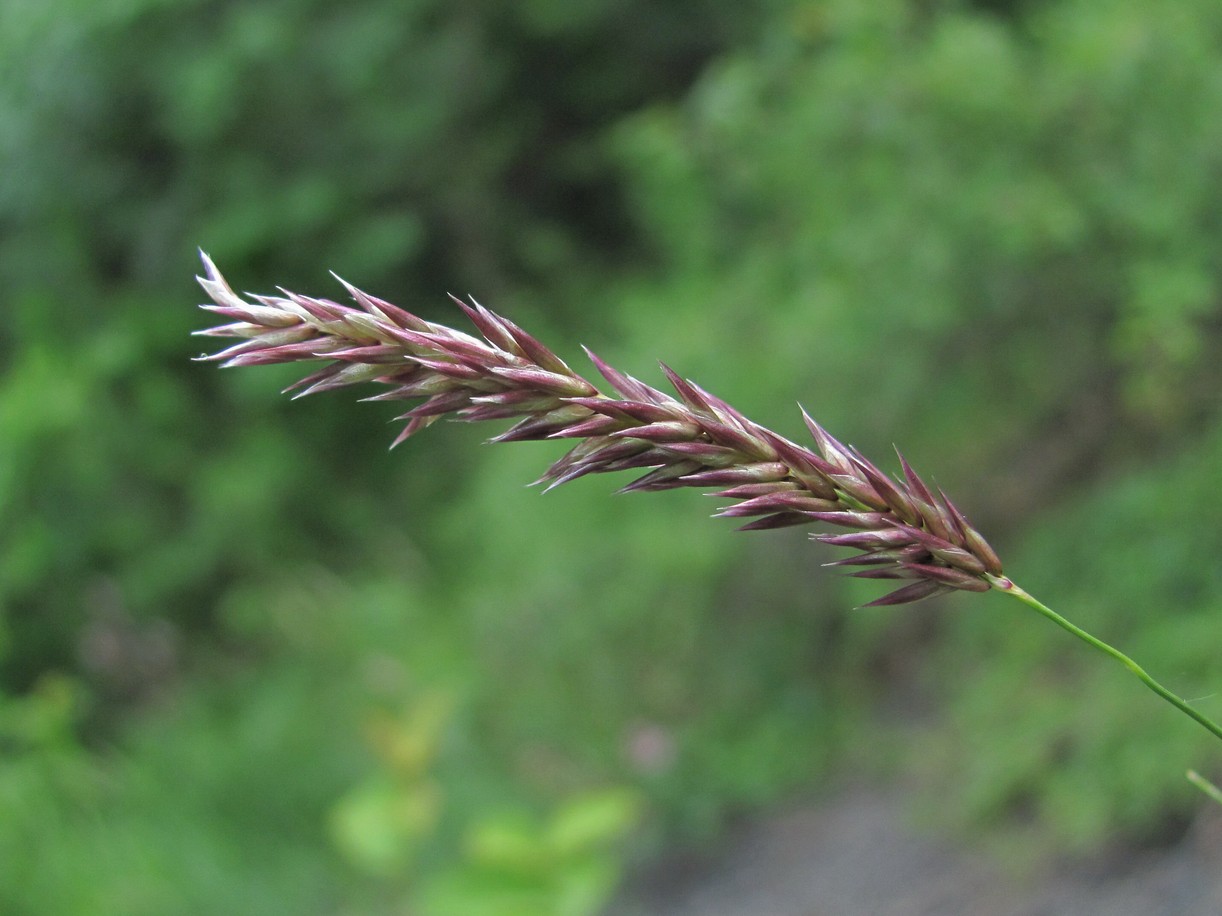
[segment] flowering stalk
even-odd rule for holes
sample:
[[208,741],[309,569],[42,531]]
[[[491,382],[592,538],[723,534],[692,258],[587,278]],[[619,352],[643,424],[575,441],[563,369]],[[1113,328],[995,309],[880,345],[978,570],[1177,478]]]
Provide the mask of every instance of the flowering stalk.
[[233,321],[198,334],[240,338],[241,342],[208,357],[229,367],[327,359],[328,365],[289,387],[299,396],[366,382],[379,382],[389,389],[367,400],[424,400],[397,418],[406,422],[394,445],[446,415],[465,421],[514,419],[518,422],[490,441],[574,439],[578,442],[537,480],[551,488],[587,474],[643,468],[647,471],[620,492],[661,490],[682,487],[720,487],[713,495],[736,501],[718,511],[718,517],[753,518],[741,530],[756,530],[819,522],[851,530],[848,534],[814,536],[823,543],[857,549],[859,553],[830,565],[858,567],[854,577],[905,581],[901,587],[870,604],[900,604],[957,589],[986,592],[1003,569],[994,551],[941,490],[936,495],[900,456],[904,480],[891,480],[857,451],[840,443],[802,412],[819,452],[806,449],[747,419],[734,408],[663,366],[677,399],[616,370],[593,353],[585,351],[617,396],[604,394],[521,328],[475,303],[456,301],[485,339],[424,320],[344,283],[360,309],[299,295],[238,297],[205,255],[206,276],[198,279],[215,304],[202,307]]
[[803,418],[818,451],[801,446],[751,421],[728,404],[662,365],[676,398],[616,370],[590,351],[586,352],[614,394],[604,394],[519,326],[475,303],[456,302],[484,339],[423,319],[343,282],[357,307],[282,291],[282,295],[239,297],[204,254],[205,276],[197,279],[214,303],[201,306],[231,322],[196,333],[240,341],[206,358],[234,366],[322,360],[326,365],[288,388],[299,396],[373,381],[387,388],[367,401],[420,400],[398,418],[406,424],[391,447],[446,415],[467,422],[510,419],[517,421],[491,442],[573,438],[577,443],[537,480],[549,489],[587,474],[633,469],[646,471],[620,491],[654,491],[683,487],[718,488],[712,495],[731,501],[716,516],[751,519],[740,531],[822,523],[849,533],[812,535],[816,541],[857,551],[828,565],[849,568],[853,577],[903,582],[899,587],[865,606],[898,605],[956,590],[983,592],[995,589],[1021,601],[1127,668],[1155,693],[1222,739],[1222,728],[1155,680],[1132,660],[1049,609],[1005,577],[997,554],[942,491],[927,486],[900,454],[902,477],[889,477],[855,449],[839,442],[803,411]]

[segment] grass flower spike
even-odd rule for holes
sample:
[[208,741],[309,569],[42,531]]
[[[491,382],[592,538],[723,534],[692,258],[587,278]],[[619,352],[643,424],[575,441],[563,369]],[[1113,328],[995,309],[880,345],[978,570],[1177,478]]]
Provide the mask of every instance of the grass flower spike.
[[943,492],[928,487],[901,456],[902,478],[890,478],[857,451],[840,443],[803,412],[818,452],[797,444],[749,420],[730,405],[662,365],[676,398],[618,371],[587,349],[587,354],[614,394],[605,395],[519,326],[477,304],[454,300],[484,339],[423,319],[344,283],[357,308],[284,291],[280,296],[238,297],[205,255],[205,276],[198,279],[214,304],[202,306],[231,322],[198,333],[241,341],[207,358],[231,366],[324,360],[327,364],[289,388],[303,395],[369,382],[387,388],[367,401],[421,401],[399,417],[405,424],[394,445],[445,416],[468,422],[511,419],[517,422],[490,441],[569,439],[577,442],[536,481],[550,488],[592,473],[637,469],[645,471],[620,492],[661,490],[682,487],[717,488],[712,495],[731,501],[716,516],[749,519],[741,531],[816,524],[845,529],[850,533],[814,535],[817,541],[858,551],[830,565],[854,568],[853,577],[904,582],[871,605],[908,603],[953,590],[988,591],[1001,578],[1002,566],[995,552]]
[[[845,531],[812,535],[816,541],[856,552],[831,564],[860,579],[889,580],[898,587],[866,606],[904,604],[955,590],[978,592],[993,590],[1012,596],[1126,668],[1153,692],[1221,739],[1222,727],[1153,678],[1129,657],[1068,621],[1004,576],[999,557],[944,492],[928,487],[900,454],[901,476],[888,476],[856,450],[839,442],[803,411],[815,450],[799,445],[755,423],[722,400],[662,365],[675,395],[667,394],[613,368],[591,351],[586,352],[612,393],[603,393],[522,328],[474,302],[454,301],[483,338],[422,319],[345,283],[354,307],[284,291],[274,296],[238,296],[204,254],[205,275],[198,280],[213,303],[201,306],[229,322],[197,333],[239,341],[205,359],[232,366],[321,361],[326,364],[288,388],[299,396],[373,382],[385,389],[367,400],[417,402],[397,418],[405,424],[394,445],[445,416],[464,421],[513,420],[511,427],[489,441],[564,439],[575,444],[538,479],[547,489],[589,474],[628,470],[644,472],[620,492],[700,487],[729,502],[715,515],[748,520],[740,531],[815,524]],[[1212,786],[1194,772],[1190,778],[1200,787]]]

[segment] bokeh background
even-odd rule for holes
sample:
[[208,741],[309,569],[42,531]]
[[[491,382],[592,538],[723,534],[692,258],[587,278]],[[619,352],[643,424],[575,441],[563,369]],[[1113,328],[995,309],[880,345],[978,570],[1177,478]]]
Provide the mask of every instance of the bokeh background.
[[1005,837],[1006,855],[1065,855],[1174,843],[1206,800],[1182,779],[1185,767],[1222,772],[1217,743],[1113,665],[1002,597],[970,595],[898,609],[851,611],[873,595],[818,568],[833,557],[794,530],[735,535],[698,493],[611,497],[616,480],[587,479],[544,496],[525,488],[560,451],[547,444],[482,446],[492,430],[442,424],[389,454],[391,405],[357,405],[348,391],[291,403],[277,394],[294,369],[225,370],[201,363],[197,246],[209,252],[238,289],[339,295],[328,269],[436,321],[459,322],[443,293],[473,293],[580,365],[579,341],[652,383],[661,358],[781,433],[800,435],[796,402],[885,465],[893,442],[957,499],[1029,590],[1125,650],[1216,719],[1222,714],[1222,308],[1222,6],[1211,0],[520,0],[257,0],[2,0],[0,37],[0,911],[15,914],[594,914],[624,876],[678,851],[697,856],[733,824],[855,778],[907,785],[928,829],[959,837]]

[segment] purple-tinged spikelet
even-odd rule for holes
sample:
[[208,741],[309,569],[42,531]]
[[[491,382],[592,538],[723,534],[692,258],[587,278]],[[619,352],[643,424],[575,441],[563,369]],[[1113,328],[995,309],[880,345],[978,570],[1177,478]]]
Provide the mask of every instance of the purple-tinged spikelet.
[[238,339],[238,343],[205,358],[230,366],[322,361],[327,364],[290,387],[296,397],[373,381],[387,389],[366,400],[419,402],[397,418],[405,424],[392,447],[445,415],[468,422],[512,419],[515,423],[491,442],[573,438],[577,442],[535,482],[551,488],[588,474],[633,469],[646,471],[620,492],[696,487],[723,487],[712,495],[734,501],[715,513],[719,517],[752,519],[739,530],[761,530],[820,522],[852,533],[814,535],[814,540],[860,552],[827,565],[858,568],[850,576],[906,582],[870,605],[904,604],[953,590],[987,591],[1003,571],[998,556],[942,491],[931,491],[900,454],[902,478],[890,478],[853,448],[840,443],[803,411],[802,416],[818,450],[814,452],[754,423],[725,402],[663,365],[675,398],[617,370],[587,348],[586,352],[615,395],[605,395],[527,332],[475,302],[455,301],[483,338],[425,320],[341,281],[358,307],[288,293],[244,299],[231,289],[209,258],[203,254],[205,275],[198,280],[213,302],[202,307],[230,321],[197,334]]

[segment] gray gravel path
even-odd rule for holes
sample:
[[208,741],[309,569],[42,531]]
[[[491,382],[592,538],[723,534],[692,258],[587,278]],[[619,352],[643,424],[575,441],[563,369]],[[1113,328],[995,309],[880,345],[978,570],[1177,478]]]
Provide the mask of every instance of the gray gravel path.
[[1222,916],[1222,812],[1206,807],[1184,840],[1173,849],[1070,867],[1051,863],[1024,879],[1013,874],[983,851],[953,847],[950,840],[923,835],[912,824],[911,807],[901,795],[855,788],[815,806],[779,813],[741,832],[722,852],[695,869],[661,866],[639,880],[608,912],[608,916],[969,916]]

